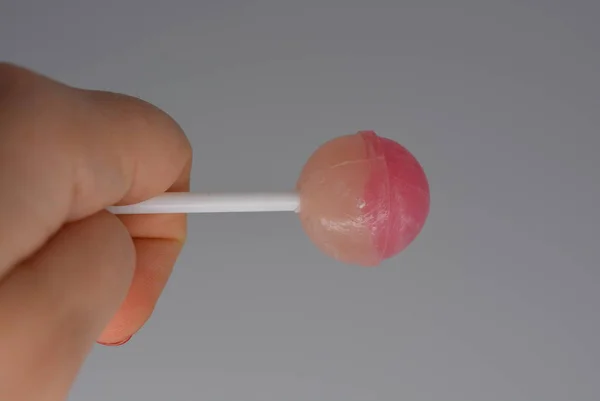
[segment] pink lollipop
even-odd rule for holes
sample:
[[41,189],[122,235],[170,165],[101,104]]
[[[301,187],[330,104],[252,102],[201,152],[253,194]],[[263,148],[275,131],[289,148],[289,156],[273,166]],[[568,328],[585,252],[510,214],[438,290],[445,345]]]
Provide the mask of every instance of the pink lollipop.
[[426,177],[419,163],[404,147],[389,139],[380,137],[371,131],[364,131],[356,134],[337,138],[324,144],[310,157],[301,174],[297,186],[300,197],[300,218],[307,233],[316,246],[331,256],[341,261],[368,266],[378,265],[382,260],[392,257],[407,247],[421,231],[429,211],[429,189]]
[[362,131],[355,134],[336,138],[324,144],[313,153],[303,168],[296,186],[296,192],[285,194],[208,194],[168,193],[134,205],[109,207],[115,214],[197,213],[281,211],[296,211],[308,236],[317,247],[334,259],[347,263],[365,266],[375,266],[401,252],[415,239],[422,229],[429,212],[429,187],[425,173],[415,157],[399,144],[389,139],[377,136],[373,131]]

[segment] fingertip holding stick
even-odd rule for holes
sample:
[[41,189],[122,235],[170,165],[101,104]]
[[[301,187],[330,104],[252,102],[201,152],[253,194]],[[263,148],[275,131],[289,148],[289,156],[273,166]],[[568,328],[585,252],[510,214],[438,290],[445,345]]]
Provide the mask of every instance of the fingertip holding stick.
[[292,211],[298,213],[302,226],[313,243],[326,254],[341,262],[364,266],[376,266],[404,250],[420,233],[428,216],[430,204],[429,184],[422,167],[413,155],[401,145],[389,139],[378,136],[372,131],[361,131],[355,134],[339,137],[326,142],[311,155],[301,172],[296,185],[296,191],[291,193],[221,194],[167,193],[137,204],[107,208],[115,214],[214,213],[245,212]]

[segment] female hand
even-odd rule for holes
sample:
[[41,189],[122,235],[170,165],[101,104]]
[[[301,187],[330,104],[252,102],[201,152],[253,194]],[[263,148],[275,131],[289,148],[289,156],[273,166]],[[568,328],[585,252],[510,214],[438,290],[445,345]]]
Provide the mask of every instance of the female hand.
[[15,401],[64,400],[81,365],[95,342],[119,346],[137,332],[150,316],[183,245],[186,233],[185,215],[115,216],[103,210],[110,205],[140,202],[164,191],[188,191],[192,153],[189,143],[181,129],[168,115],[149,104],[135,98],[113,93],[76,89],[10,64],[0,64],[0,399]]

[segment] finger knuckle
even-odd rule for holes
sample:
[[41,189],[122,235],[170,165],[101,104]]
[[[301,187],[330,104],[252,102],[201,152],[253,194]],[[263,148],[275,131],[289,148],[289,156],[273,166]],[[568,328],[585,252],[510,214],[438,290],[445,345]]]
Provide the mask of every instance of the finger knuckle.
[[5,101],[10,99],[10,103],[13,104],[15,99],[22,99],[35,98],[40,86],[35,84],[39,81],[39,77],[31,71],[22,67],[8,63],[0,63],[0,99],[5,99],[4,106],[9,103]]
[[3,132],[11,132],[6,127],[26,129],[34,127],[39,118],[58,112],[57,107],[62,103],[55,101],[59,94],[55,83],[29,70],[12,64],[2,63],[0,67],[0,122],[3,128]]

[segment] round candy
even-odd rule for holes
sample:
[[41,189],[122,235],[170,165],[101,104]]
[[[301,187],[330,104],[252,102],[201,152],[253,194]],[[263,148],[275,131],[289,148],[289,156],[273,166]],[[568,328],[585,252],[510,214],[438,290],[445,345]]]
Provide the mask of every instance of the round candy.
[[326,143],[316,150],[304,166],[297,183],[297,189],[300,195],[300,206],[299,213],[302,224],[309,238],[325,253],[342,262],[366,266],[377,266],[384,260],[392,257],[407,247],[421,231],[429,212],[430,199],[428,182],[425,173],[416,158],[401,145],[389,139],[377,136],[373,131],[361,131],[356,134],[339,137]]

